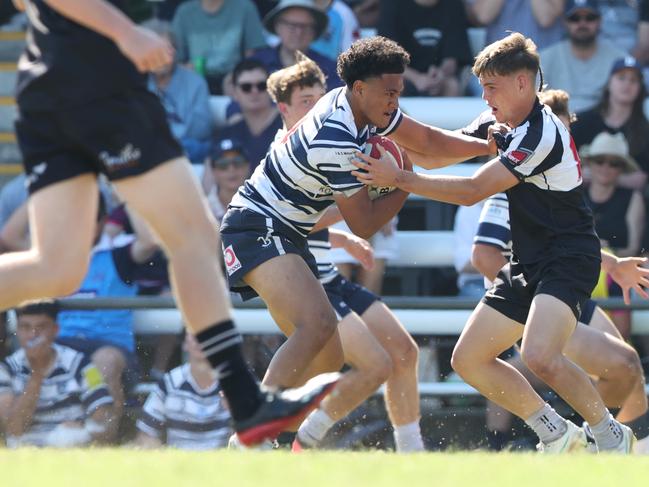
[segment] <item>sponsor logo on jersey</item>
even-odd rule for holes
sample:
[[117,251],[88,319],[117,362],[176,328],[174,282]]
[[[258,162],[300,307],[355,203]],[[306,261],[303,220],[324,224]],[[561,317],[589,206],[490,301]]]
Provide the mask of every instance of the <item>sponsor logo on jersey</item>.
[[265,236],[261,236],[256,239],[259,242],[261,242],[263,248],[265,248],[269,247],[272,243],[272,229],[268,229],[266,234]]
[[506,154],[507,159],[515,165],[517,166],[520,165],[530,158],[533,154],[533,152],[527,149],[523,148],[517,148]]
[[233,245],[229,245],[228,247],[224,249],[224,261],[226,266],[226,270],[229,276],[230,276],[242,267],[242,266],[233,249]]

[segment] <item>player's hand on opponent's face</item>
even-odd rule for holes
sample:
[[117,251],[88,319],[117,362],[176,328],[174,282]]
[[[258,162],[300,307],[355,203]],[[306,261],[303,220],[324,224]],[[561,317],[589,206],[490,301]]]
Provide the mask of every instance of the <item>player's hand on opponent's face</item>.
[[118,40],[117,45],[124,55],[132,61],[139,71],[144,73],[158,70],[168,65],[173,62],[174,52],[173,48],[169,42],[148,29],[136,25],[129,33],[129,34]]
[[647,258],[631,257],[626,258],[618,258],[616,263],[609,272],[614,281],[622,288],[624,301],[626,305],[630,304],[630,290],[634,289],[642,298],[649,299],[649,295],[644,288],[649,287],[649,269],[643,267],[647,262]]
[[352,234],[349,234],[345,243],[344,248],[351,256],[358,260],[364,269],[368,270],[372,270],[374,266],[374,255],[372,247],[368,241]]
[[352,159],[352,164],[356,166],[359,170],[351,172],[363,184],[375,186],[396,186],[397,177],[400,170],[388,157],[385,150],[381,145],[376,146],[381,155],[380,159],[376,159],[360,152],[356,152],[356,159]]

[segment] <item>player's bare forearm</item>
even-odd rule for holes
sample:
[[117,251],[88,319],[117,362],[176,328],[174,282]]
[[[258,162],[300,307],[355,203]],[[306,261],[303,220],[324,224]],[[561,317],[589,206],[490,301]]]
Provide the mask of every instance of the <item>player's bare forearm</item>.
[[395,190],[388,194],[371,201],[371,210],[365,219],[363,230],[359,233],[352,228],[353,232],[360,237],[367,239],[371,237],[376,233],[396,216],[403,206],[408,196],[407,192],[400,190]]
[[314,233],[322,230],[329,227],[342,220],[343,218],[337,206],[333,205],[326,210],[322,216],[314,226],[309,233]]
[[23,0],[12,0],[13,4],[17,10],[22,11],[26,10],[24,5]]
[[395,182],[397,187],[409,193],[415,194],[438,201],[459,205],[470,206],[480,201],[490,195],[481,196],[481,191],[473,181],[472,178],[465,177],[445,176],[432,176],[400,171]]
[[465,135],[460,132],[442,129],[423,124],[405,115],[399,126],[389,137],[405,148],[427,156],[445,158],[455,158],[468,159],[479,156],[489,155],[493,150],[487,141]]
[[407,153],[413,164],[426,169],[435,169],[449,166],[467,160],[463,157],[459,158],[453,158],[431,157],[411,150],[407,150]]
[[133,22],[121,11],[111,4],[103,0],[45,0],[46,3],[61,14],[82,25],[107,37],[115,42],[127,35],[134,26]]

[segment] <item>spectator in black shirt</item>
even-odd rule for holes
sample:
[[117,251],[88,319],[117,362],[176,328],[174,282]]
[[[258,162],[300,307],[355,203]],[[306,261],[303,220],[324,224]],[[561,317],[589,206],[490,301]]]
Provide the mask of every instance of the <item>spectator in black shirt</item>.
[[382,0],[378,30],[379,34],[394,40],[403,46],[411,55],[411,63],[404,73],[405,87],[404,95],[413,96],[459,96],[461,91],[458,75],[462,67],[471,62],[471,53],[467,33],[468,24],[462,2],[454,0],[404,0],[397,2],[390,0]]

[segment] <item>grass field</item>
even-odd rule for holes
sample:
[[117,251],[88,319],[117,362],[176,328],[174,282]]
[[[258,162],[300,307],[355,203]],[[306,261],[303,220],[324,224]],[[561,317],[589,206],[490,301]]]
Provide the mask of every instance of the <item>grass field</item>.
[[100,450],[59,451],[26,449],[17,451],[0,450],[0,485],[8,487],[37,486],[41,487],[70,486],[152,487],[165,486],[252,486],[261,487],[282,486],[327,487],[369,486],[410,487],[417,486],[442,487],[501,487],[608,486],[615,487],[646,486],[649,482],[649,458],[633,456],[584,455],[551,457],[532,454],[434,453],[410,455],[398,455],[379,452],[310,452],[297,455],[283,452],[233,452],[225,451],[202,453],[170,451]]

